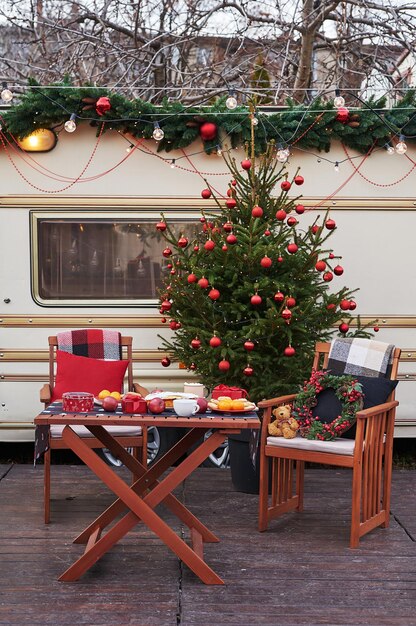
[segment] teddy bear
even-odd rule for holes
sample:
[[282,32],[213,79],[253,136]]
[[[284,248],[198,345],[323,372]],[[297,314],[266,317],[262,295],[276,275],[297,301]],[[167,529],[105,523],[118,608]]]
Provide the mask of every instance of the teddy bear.
[[268,432],[270,436],[283,437],[289,439],[294,438],[299,427],[299,424],[295,418],[291,417],[291,405],[283,405],[274,409],[272,413],[275,418],[275,420],[268,425]]

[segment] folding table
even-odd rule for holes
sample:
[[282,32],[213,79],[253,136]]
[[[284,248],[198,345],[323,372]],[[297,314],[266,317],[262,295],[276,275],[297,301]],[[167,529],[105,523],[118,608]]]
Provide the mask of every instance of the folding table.
[[[234,434],[246,429],[260,429],[260,422],[256,412],[219,414],[207,413],[184,418],[168,412],[159,415],[141,414],[105,413],[102,409],[88,413],[64,413],[60,404],[55,403],[40,413],[34,420],[36,425],[65,425],[62,436],[66,444],[109,488],[118,498],[75,539],[74,543],[86,544],[84,553],[58,578],[62,581],[74,581],[78,579],[130,530],[141,521],[161,539],[205,584],[225,584],[205,561],[202,544],[220,541],[184,504],[173,495],[173,490],[189,476],[211,453],[221,445],[229,434]],[[109,425],[132,426],[155,426],[159,428],[187,428],[186,434],[162,458],[149,468],[145,467],[115,440],[104,427]],[[129,485],[119,476],[115,469],[106,464],[70,426],[83,425],[115,455],[119,458],[135,477],[133,484]],[[191,546],[175,533],[170,527],[153,509],[162,502],[190,529]],[[123,517],[113,523],[124,512]],[[205,432],[210,434],[204,439]],[[111,528],[103,532],[111,524]]]

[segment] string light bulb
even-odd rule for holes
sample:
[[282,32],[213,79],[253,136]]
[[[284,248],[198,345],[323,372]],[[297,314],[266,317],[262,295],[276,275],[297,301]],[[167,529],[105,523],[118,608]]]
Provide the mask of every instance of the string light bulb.
[[281,163],[285,163],[289,157],[290,155],[290,151],[288,147],[284,148],[280,145],[278,148],[276,155],[277,160]]
[[334,171],[338,173],[339,171],[339,162],[335,162]]
[[251,122],[252,126],[257,126],[259,122],[259,121],[255,113],[251,114]]
[[76,120],[76,114],[74,113],[72,113],[69,120],[66,121],[64,125],[65,131],[68,131],[66,132],[71,133],[75,131],[77,126],[76,125],[75,118]]
[[153,138],[157,141],[161,141],[164,137],[164,133],[163,129],[161,129],[158,122],[155,122],[154,125],[154,129],[152,134]]
[[173,170],[176,166],[176,161],[177,160],[173,159],[172,158],[170,166]]
[[129,153],[131,152],[134,146],[135,145],[131,144],[126,148],[126,152]]
[[8,103],[13,99],[13,93],[9,90],[6,82],[2,82],[2,90],[0,94],[0,96],[3,102]]
[[336,88],[335,92],[334,105],[336,108],[340,108],[344,106],[345,104],[345,100],[340,94],[340,90]]
[[407,150],[407,146],[405,142],[404,141],[404,136],[400,134],[399,141],[396,145],[395,149],[397,154],[405,154]]
[[233,110],[237,108],[237,100],[235,96],[235,92],[230,90],[228,98],[226,100],[225,104],[228,110]]
[[395,149],[391,144],[387,144],[386,147],[387,154],[390,155],[390,156],[395,154]]
[[221,157],[222,155],[222,150],[221,146],[217,146],[217,156]]

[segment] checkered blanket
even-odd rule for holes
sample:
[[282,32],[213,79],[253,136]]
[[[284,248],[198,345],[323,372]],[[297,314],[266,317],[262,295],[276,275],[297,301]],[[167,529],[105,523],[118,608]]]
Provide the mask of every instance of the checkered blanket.
[[97,329],[81,329],[79,330],[65,331],[57,334],[58,349],[72,354],[91,358],[104,359],[120,360],[122,356],[121,349],[121,334],[117,331]]
[[336,374],[347,374],[374,377],[384,377],[388,376],[392,361],[394,349],[393,345],[373,340],[358,338],[342,338],[338,339],[334,339],[331,344],[327,369]]

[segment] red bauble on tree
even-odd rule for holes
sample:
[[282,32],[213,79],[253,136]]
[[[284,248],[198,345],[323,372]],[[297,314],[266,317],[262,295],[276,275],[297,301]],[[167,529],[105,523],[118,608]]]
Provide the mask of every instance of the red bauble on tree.
[[264,232],[265,237],[266,236],[270,236],[271,234],[271,233],[270,229],[266,229]]
[[181,236],[178,241],[178,246],[182,248],[186,248],[188,244],[189,243],[187,238],[183,236]]
[[211,197],[212,193],[210,189],[206,188],[201,191],[201,197],[204,199],[209,199]]
[[316,270],[320,272],[324,271],[326,268],[326,262],[322,260],[319,260],[315,265]]
[[233,224],[230,222],[226,222],[223,224],[223,228],[225,232],[231,232],[233,228]]
[[232,233],[230,233],[226,238],[226,242],[231,245],[233,245],[237,243],[237,237]]
[[226,200],[226,204],[227,208],[232,209],[236,207],[237,203],[237,201],[233,198],[229,198]]
[[202,277],[202,278],[198,280],[198,284],[201,288],[205,289],[208,288],[209,284],[209,281],[204,277]]
[[172,255],[172,250],[169,248],[165,248],[163,251],[163,256],[166,258]]
[[230,368],[230,363],[229,361],[224,359],[219,362],[218,365],[219,370],[224,372],[229,370]]
[[220,295],[220,293],[218,289],[213,289],[215,288],[211,289],[208,295],[210,299],[215,301],[215,300],[219,299]]
[[288,308],[284,308],[281,314],[282,318],[286,321],[288,321],[290,320],[292,316],[292,312]]
[[97,114],[101,116],[105,114],[107,111],[111,110],[111,104],[109,98],[105,96],[98,98],[97,102],[96,103],[96,110]]
[[294,183],[297,185],[302,185],[304,183],[304,179],[303,176],[299,175],[298,175],[294,177]]
[[252,376],[254,372],[254,369],[249,365],[248,365],[244,368],[243,373],[246,376]]
[[192,273],[188,275],[187,280],[189,284],[195,283],[197,280],[197,276],[194,274]]
[[271,259],[266,255],[261,259],[260,263],[263,268],[270,268],[272,264],[272,259]]
[[276,212],[276,219],[280,220],[278,221],[283,221],[286,219],[287,215],[286,211],[282,209],[281,209]]
[[349,117],[349,111],[346,107],[341,107],[337,109],[336,120],[344,124],[348,123]]
[[161,221],[156,224],[156,229],[161,232],[165,231],[167,227],[166,223],[163,221]]
[[336,222],[334,220],[330,219],[329,219],[325,222],[325,226],[328,230],[332,230],[335,229],[336,225]]
[[209,342],[210,346],[214,348],[219,347],[222,343],[221,339],[218,336],[214,335],[210,340]]
[[279,303],[283,302],[285,297],[283,293],[279,291],[277,292],[276,292],[274,296],[274,300]]
[[252,164],[250,159],[246,159],[242,161],[241,164],[242,169],[246,170],[246,171],[250,169]]
[[217,135],[218,130],[216,124],[215,124],[211,122],[205,122],[200,126],[199,131],[202,140],[205,141],[210,141],[214,139]]
[[161,363],[163,367],[167,367],[171,364],[171,360],[167,357],[164,357],[161,361]]
[[291,188],[291,184],[290,182],[286,180],[287,181],[283,181],[280,186],[281,186],[281,189],[286,192],[290,190]]
[[334,267],[333,271],[335,275],[339,276],[343,274],[344,270],[342,266],[338,265]]
[[330,271],[323,273],[323,280],[326,282],[331,282],[333,280],[333,276],[332,272],[328,272]]
[[252,212],[252,216],[255,218],[259,218],[263,216],[263,209],[259,206],[257,205],[253,207]]
[[295,206],[295,210],[297,214],[303,214],[305,212],[305,208],[304,205],[300,204],[299,204]]
[[161,310],[164,312],[166,312],[170,310],[172,306],[172,303],[168,300],[164,300],[161,304]]
[[288,357],[291,357],[295,355],[295,349],[291,346],[289,346],[284,349],[284,355]]
[[262,302],[262,298],[258,294],[254,294],[251,298],[251,300],[250,301],[253,306],[257,306],[261,304]]
[[205,242],[204,246],[205,250],[210,251],[212,251],[215,247],[215,243],[213,240],[209,239]]
[[349,329],[349,325],[346,323],[344,322],[339,325],[339,331],[342,333],[347,333]]
[[192,362],[189,367],[190,370],[196,370],[197,368],[196,364],[193,362]]
[[355,301],[350,301],[349,310],[354,310],[356,309],[357,305]]
[[201,341],[200,339],[196,337],[197,338],[192,339],[190,343],[191,347],[196,350],[200,348],[201,346]]
[[344,300],[341,300],[340,305],[341,310],[349,310],[350,308],[350,301],[346,299],[342,299]]
[[287,219],[287,224],[291,227],[292,227],[298,224],[298,220],[295,217],[291,216]]
[[297,244],[293,243],[289,243],[291,244],[288,244],[287,249],[290,254],[294,254],[298,251],[298,247]]
[[250,340],[248,340],[244,342],[244,347],[247,351],[251,351],[254,350],[255,346],[254,342]]
[[286,306],[289,308],[294,308],[292,307],[296,306],[296,302],[295,298],[291,297],[288,297],[286,301]]

